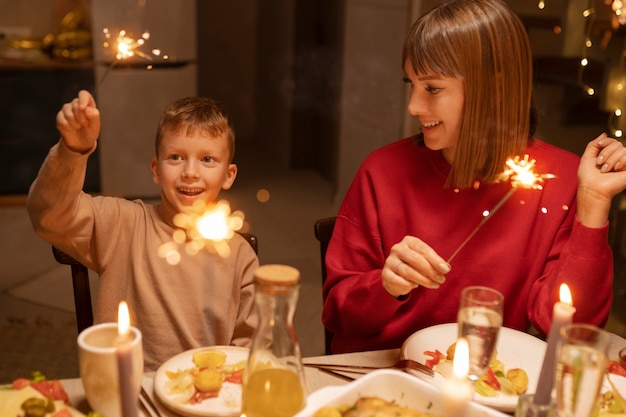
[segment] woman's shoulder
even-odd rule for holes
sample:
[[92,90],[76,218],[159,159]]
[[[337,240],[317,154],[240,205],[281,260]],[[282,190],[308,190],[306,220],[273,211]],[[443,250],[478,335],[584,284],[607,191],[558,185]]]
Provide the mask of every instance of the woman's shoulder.
[[535,166],[534,171],[539,174],[550,174],[554,177],[559,179],[560,185],[564,181],[574,184],[577,180],[577,173],[580,157],[572,152],[538,139],[534,139],[532,143],[528,146],[527,151],[530,160],[534,160]]
[[369,163],[382,162],[387,163],[391,161],[396,162],[408,158],[415,162],[415,158],[420,156],[423,152],[428,150],[424,145],[419,136],[411,136],[406,138],[400,139],[378,148],[371,152],[365,159],[365,164]]
[[581,157],[570,151],[536,138],[534,138],[528,147],[528,152],[532,154],[531,156],[536,157],[536,159],[543,158],[550,160],[559,159],[562,161],[578,164]]

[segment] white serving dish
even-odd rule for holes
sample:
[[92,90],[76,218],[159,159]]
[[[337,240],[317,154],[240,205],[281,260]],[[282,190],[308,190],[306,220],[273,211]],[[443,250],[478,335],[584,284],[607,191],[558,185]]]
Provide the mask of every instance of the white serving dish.
[[[499,333],[497,345],[497,358],[505,364],[506,369],[520,368],[526,371],[529,381],[527,393],[535,393],[541,370],[546,348],[545,342],[531,335],[510,328],[502,327]],[[401,358],[413,359],[422,363],[431,358],[424,355],[424,351],[432,351],[436,349],[445,354],[449,346],[458,339],[458,323],[447,323],[426,328],[419,331],[410,336],[404,343],[401,349]],[[473,397],[475,402],[509,413],[514,411],[518,400],[518,396],[503,395],[496,397],[484,397],[477,394]],[[437,374],[432,380],[435,385],[441,386],[444,380],[441,375]]]
[[[306,407],[295,417],[312,417],[317,410],[326,406],[352,405],[361,397],[376,397],[402,405],[410,407],[418,411],[443,416],[443,403],[442,392],[438,387],[404,372],[396,370],[381,369],[373,371],[366,375],[346,385],[325,387],[318,390],[308,396]],[[465,417],[508,417],[507,415],[493,409],[470,401]]]

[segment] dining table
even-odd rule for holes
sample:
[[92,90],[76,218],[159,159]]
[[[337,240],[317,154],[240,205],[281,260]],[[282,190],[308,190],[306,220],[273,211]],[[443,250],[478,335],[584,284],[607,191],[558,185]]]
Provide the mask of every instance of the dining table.
[[[304,364],[335,364],[380,367],[388,367],[399,361],[401,354],[401,348],[390,349],[306,357],[302,359]],[[333,385],[344,385],[349,383],[353,378],[357,378],[361,375],[345,373],[330,372],[317,368],[305,366],[303,372],[308,395],[319,389]],[[179,415],[171,411],[161,404],[154,394],[153,383],[155,372],[146,372],[143,377],[142,384],[142,395],[140,395],[140,417],[180,417]],[[62,379],[61,382],[67,393],[71,404],[78,410],[86,414],[91,411],[85,397],[82,383],[80,378],[72,378],[70,379]],[[626,347],[626,339],[610,332],[610,342],[608,352],[609,359],[615,359],[620,349]]]

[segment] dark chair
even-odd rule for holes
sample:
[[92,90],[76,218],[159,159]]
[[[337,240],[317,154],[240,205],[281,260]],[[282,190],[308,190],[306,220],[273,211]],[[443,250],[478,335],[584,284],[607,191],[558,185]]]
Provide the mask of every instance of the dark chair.
[[[58,263],[71,266],[75,307],[78,333],[93,324],[93,311],[90,288],[88,268],[67,254],[53,246],[52,248],[54,257]],[[258,256],[258,241],[257,236],[249,233],[237,232],[247,240]]]
[[[321,268],[322,274],[322,286],[327,278],[326,264],[325,261],[328,245],[333,233],[336,217],[335,216],[317,220],[314,225],[315,238],[319,241],[320,245]],[[333,336],[332,332],[325,328],[325,354],[332,354],[330,344]]]

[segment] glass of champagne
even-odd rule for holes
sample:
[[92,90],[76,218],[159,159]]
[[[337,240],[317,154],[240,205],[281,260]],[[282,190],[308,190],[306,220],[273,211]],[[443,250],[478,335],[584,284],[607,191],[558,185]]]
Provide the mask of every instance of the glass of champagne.
[[593,325],[583,324],[572,324],[562,328],[559,348],[557,358],[556,381],[556,396],[558,413],[559,417],[592,416],[597,411],[599,395],[607,363],[607,352],[610,340],[609,334]]
[[462,289],[458,318],[458,335],[467,339],[469,347],[469,354],[470,364],[468,376],[473,381],[477,381],[487,369],[491,360],[496,347],[499,330],[502,325],[504,296],[497,290],[483,286],[470,286]]

